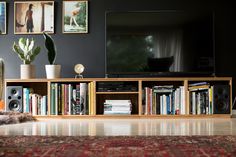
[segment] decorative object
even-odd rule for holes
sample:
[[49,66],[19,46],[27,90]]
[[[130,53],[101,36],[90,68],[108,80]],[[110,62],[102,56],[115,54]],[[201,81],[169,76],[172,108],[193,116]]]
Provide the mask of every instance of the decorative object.
[[15,124],[24,122],[29,121],[35,121],[35,117],[34,119],[33,116],[31,114],[27,113],[11,112],[4,112],[0,111],[0,125],[9,124]]
[[39,46],[34,49],[34,41],[32,38],[31,40],[27,38],[20,38],[18,42],[18,46],[14,41],[13,48],[13,50],[23,62],[23,65],[21,65],[21,79],[26,79],[35,78],[35,66],[31,64],[34,60],[36,56],[40,53],[40,48]]
[[86,0],[78,0],[74,1],[63,1],[63,11],[62,22],[63,33],[88,33],[88,1]]
[[42,156],[42,154],[45,156],[88,156],[92,157],[117,156],[144,157],[148,156],[171,157],[188,157],[211,156],[231,157],[235,156],[236,152],[236,136],[0,136],[0,155],[5,156]]
[[76,77],[74,78],[83,78],[83,75],[80,74],[83,73],[84,69],[85,69],[83,65],[81,64],[76,64],[74,67],[74,71],[78,74],[74,76]]
[[14,2],[14,33],[17,34],[42,34],[43,32],[54,33],[54,1],[16,1],[18,2]]
[[4,62],[2,58],[0,58],[0,111],[4,109],[4,101],[2,100],[3,96],[4,86]]
[[46,77],[49,79],[60,78],[61,66],[62,65],[57,65],[55,64],[56,56],[57,52],[56,47],[54,43],[54,41],[50,35],[44,32],[43,34],[45,41],[45,47],[47,48],[48,52],[48,60],[50,65],[45,65],[46,73]]
[[6,34],[6,2],[0,2],[0,34]]

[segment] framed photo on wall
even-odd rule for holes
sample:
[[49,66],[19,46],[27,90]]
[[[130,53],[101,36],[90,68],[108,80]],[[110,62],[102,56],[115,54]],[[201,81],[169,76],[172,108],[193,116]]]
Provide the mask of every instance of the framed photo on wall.
[[0,34],[6,34],[6,2],[0,2]]
[[74,1],[63,1],[63,6],[62,25],[63,33],[88,33],[88,1],[86,0],[78,0]]
[[50,33],[54,33],[54,1],[17,1],[15,2],[14,3],[14,33],[17,34],[41,34],[44,32]]

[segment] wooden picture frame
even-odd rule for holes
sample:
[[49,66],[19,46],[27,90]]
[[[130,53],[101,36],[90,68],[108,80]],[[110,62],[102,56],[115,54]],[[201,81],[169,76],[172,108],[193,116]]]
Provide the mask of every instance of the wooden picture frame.
[[7,27],[6,26],[6,2],[0,2],[0,34],[6,34]]
[[76,0],[72,1],[66,0],[68,1],[63,1],[62,14],[62,32],[65,33],[88,33],[88,1],[86,0]]
[[54,33],[54,1],[15,1],[14,4],[14,34],[41,34],[44,32],[50,33]]

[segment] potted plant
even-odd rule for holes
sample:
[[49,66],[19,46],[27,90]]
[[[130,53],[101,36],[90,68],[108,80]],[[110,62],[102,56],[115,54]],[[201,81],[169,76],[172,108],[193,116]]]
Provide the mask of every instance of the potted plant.
[[48,52],[46,53],[48,53],[48,57],[49,65],[45,65],[46,73],[46,77],[49,79],[60,78],[61,66],[62,65],[59,65],[55,64],[56,56],[57,53],[55,43],[54,45],[54,41],[50,35],[44,32],[43,31],[43,35],[45,40],[45,46]]
[[13,53],[14,51],[23,62],[23,64],[21,64],[21,79],[26,79],[35,78],[35,66],[31,64],[34,60],[36,56],[40,53],[40,48],[39,46],[35,48],[34,47],[34,43],[33,37],[31,40],[27,38],[20,38],[18,42],[18,46],[14,41],[13,48]]

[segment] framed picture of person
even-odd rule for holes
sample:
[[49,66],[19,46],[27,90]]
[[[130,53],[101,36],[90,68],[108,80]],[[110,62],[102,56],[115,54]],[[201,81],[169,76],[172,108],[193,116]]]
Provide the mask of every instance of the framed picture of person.
[[17,34],[41,34],[44,32],[50,33],[54,33],[54,1],[15,1],[14,4],[14,33]]
[[88,1],[86,0],[79,0],[73,1],[69,0],[71,1],[63,1],[63,6],[62,25],[63,33],[88,33]]
[[0,34],[6,34],[6,2],[0,2]]

